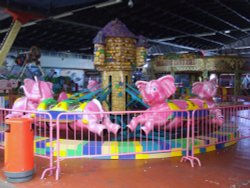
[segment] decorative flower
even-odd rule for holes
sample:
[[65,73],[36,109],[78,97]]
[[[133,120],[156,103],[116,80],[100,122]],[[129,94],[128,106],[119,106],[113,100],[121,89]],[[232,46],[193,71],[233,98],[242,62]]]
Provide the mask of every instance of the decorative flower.
[[123,96],[122,92],[119,92],[118,95],[118,97],[122,97]]

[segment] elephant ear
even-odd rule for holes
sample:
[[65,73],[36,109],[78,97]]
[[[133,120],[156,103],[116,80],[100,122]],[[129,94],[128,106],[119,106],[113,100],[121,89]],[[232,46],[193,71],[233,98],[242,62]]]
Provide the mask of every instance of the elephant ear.
[[202,92],[204,84],[203,82],[195,82],[194,84],[193,82],[192,89],[192,93],[196,95],[198,95]]
[[168,76],[164,76],[158,79],[157,81],[162,88],[164,93],[166,97],[167,98],[168,98],[173,94],[175,93],[176,89],[176,87],[174,83],[174,77],[171,75],[166,75]]
[[93,113],[97,112],[97,114],[91,114],[93,115],[92,118],[94,117],[95,118],[101,119],[103,115],[104,110],[103,109],[101,103],[96,99],[92,99],[94,100],[89,101],[85,107],[83,112],[87,114],[90,118],[91,113],[95,112]]
[[27,92],[32,93],[32,89],[34,88],[35,82],[33,79],[27,79],[29,78],[25,79],[24,80],[24,86],[22,87],[25,87],[27,91]]
[[137,80],[136,85],[140,92],[143,91],[145,91],[146,87],[148,83],[149,82],[143,81],[138,81]]
[[40,81],[40,84],[42,96],[43,99],[48,98],[53,98],[53,89],[52,91],[53,84],[50,82],[48,82]]
[[89,80],[88,82],[87,89],[88,89],[92,92],[99,89],[98,85],[100,84],[95,80]]
[[217,82],[216,78],[214,78],[209,81],[210,82],[211,82],[215,87],[217,84],[216,80]]
[[48,87],[51,91],[53,88],[53,84],[50,82],[46,82],[48,86]]

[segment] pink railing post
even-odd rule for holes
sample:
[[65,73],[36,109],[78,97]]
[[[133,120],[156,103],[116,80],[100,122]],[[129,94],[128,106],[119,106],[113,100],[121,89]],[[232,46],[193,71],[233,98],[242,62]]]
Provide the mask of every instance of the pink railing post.
[[[46,149],[46,145],[47,143],[45,142],[45,147],[43,148],[45,152],[43,153],[35,153],[36,156],[50,160],[49,161],[49,167],[44,170],[41,176],[41,179],[45,178],[44,177],[47,172],[51,173],[48,175],[52,175],[55,168],[53,164],[53,148],[52,144],[53,140],[53,133],[52,118],[50,114],[45,112],[34,111],[24,110],[17,110],[1,108],[0,110],[1,114],[1,125],[5,125],[5,119],[7,115],[12,115],[14,116],[9,118],[20,117],[33,118],[34,130],[34,134],[35,138],[34,141],[36,145],[36,137],[40,138],[43,137],[45,141],[47,138],[46,135],[46,122],[49,122],[49,140],[50,144],[49,148],[51,153],[47,156]],[[43,128],[44,132],[44,135],[41,135],[42,131]],[[3,134],[4,130],[0,132]],[[4,148],[4,144],[3,147],[1,148]]]
[[[45,130],[46,122],[49,122],[49,138],[50,144],[49,149],[50,147],[49,160],[49,168],[45,169],[42,174],[40,179],[44,179],[47,172],[49,172],[49,175],[52,176],[53,174],[53,169],[54,171],[56,167],[53,164],[53,144],[52,146],[53,142],[53,127],[52,118],[51,114],[47,113],[45,113],[42,115],[47,118],[40,118],[42,119],[40,120],[44,120],[40,123],[43,123],[44,127]],[[48,116],[50,118],[48,119],[47,119]]]
[[[113,158],[117,159],[131,157],[134,159],[153,156],[160,154],[159,157],[170,156],[164,153],[174,152],[178,155],[186,150],[185,156],[181,157],[181,162],[188,160],[193,168],[197,164],[201,166],[200,159],[194,156],[196,149],[203,148],[199,152],[206,151],[207,147],[216,149],[225,147],[242,138],[250,137],[250,132],[247,133],[250,110],[250,105],[226,106],[208,109],[202,109],[191,111],[184,110],[174,111],[164,111],[160,112],[154,111],[99,112],[70,112],[60,113],[55,120],[50,113],[26,111],[20,111],[27,115],[31,113],[39,114],[34,119],[36,130],[36,134],[45,146],[39,146],[37,156],[49,159],[49,167],[43,171],[41,178],[44,178],[47,171],[51,176],[55,170],[55,179],[58,180],[61,175],[61,160],[79,158]],[[127,134],[126,127],[132,121],[132,117],[137,117],[143,114],[148,114],[146,117],[152,118],[151,114],[156,114],[160,115],[160,113],[172,114],[168,121],[159,121],[152,126],[146,127],[151,130],[144,135],[142,127],[145,126],[146,121],[142,117],[136,125],[138,128],[130,131],[131,134]],[[102,117],[95,125],[101,127],[104,122],[103,117],[106,116],[114,123],[122,125],[121,132],[114,133],[110,131],[105,134],[101,134],[95,129],[91,128],[92,121],[85,121],[88,116]],[[217,127],[212,112],[217,110],[222,110],[221,114],[226,120]],[[13,110],[2,109],[3,116],[8,112],[12,112]],[[84,120],[88,126],[80,124]],[[181,121],[174,121],[177,117]],[[46,129],[46,122],[50,124]],[[52,162],[56,157],[56,163]],[[4,122],[4,117],[0,120]],[[224,144],[227,142],[232,142],[229,144]],[[238,134],[241,131],[243,135]],[[53,135],[53,130],[56,131]],[[186,147],[184,145],[186,140]]]
[[57,157],[56,162],[56,180],[59,180],[60,172],[60,119],[61,115],[60,113],[57,117],[56,122],[56,159]]
[[[197,111],[193,110],[195,111],[187,111],[187,142],[186,146],[187,144],[186,151],[186,156],[184,156],[181,158],[181,162],[189,161],[192,167],[194,167],[194,162],[197,161],[198,165],[201,166],[200,160],[196,157],[194,157],[194,130],[195,118],[194,120],[195,112]],[[192,114],[191,129],[190,128],[190,113]],[[190,141],[190,130],[191,132],[191,144]],[[189,153],[189,149],[191,149],[191,156]]]

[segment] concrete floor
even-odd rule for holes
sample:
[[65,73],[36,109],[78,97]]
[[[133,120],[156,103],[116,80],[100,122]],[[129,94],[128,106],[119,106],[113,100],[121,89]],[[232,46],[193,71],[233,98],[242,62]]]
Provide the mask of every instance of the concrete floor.
[[[62,170],[61,179],[57,182],[52,175],[52,177],[47,177],[43,180],[40,180],[40,176],[47,163],[45,159],[36,158],[37,171],[32,181],[24,183],[10,184],[6,182],[2,172],[0,175],[0,187],[3,188],[60,188],[80,188],[84,187],[93,188],[162,188],[218,188],[250,188],[250,139],[245,139],[232,146],[221,150],[197,155],[201,159],[202,167],[191,168],[189,163],[180,163],[180,158],[176,158],[141,160],[98,160],[82,159],[66,160],[62,161]],[[0,152],[0,168],[3,169],[3,151]]]

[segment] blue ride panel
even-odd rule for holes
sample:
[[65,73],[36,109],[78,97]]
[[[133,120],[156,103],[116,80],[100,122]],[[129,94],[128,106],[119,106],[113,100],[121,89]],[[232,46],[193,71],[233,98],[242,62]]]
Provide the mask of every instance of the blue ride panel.
[[174,116],[171,118],[178,117],[183,117],[187,119],[188,115],[189,112],[189,117],[192,118],[193,114],[195,118],[200,117],[204,117],[209,115],[209,110],[207,109],[203,109],[205,110],[198,110],[193,113],[193,110],[189,110],[188,113],[184,112],[182,112],[174,111],[172,116]]

